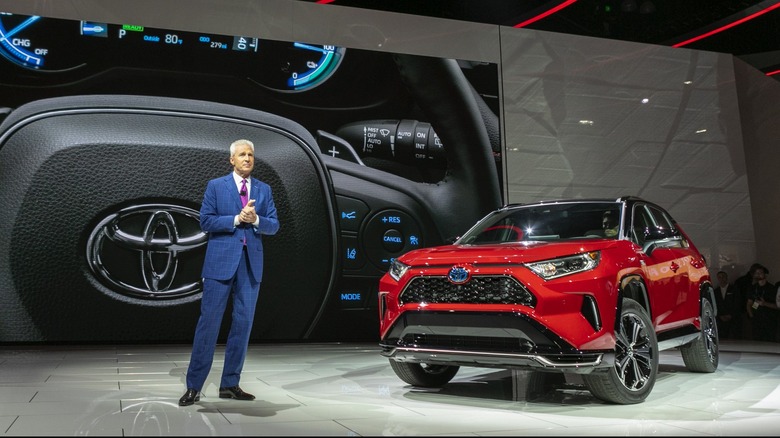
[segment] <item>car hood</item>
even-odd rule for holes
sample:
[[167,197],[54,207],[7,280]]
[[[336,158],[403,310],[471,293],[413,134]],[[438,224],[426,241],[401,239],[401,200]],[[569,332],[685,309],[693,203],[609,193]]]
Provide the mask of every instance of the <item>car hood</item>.
[[516,264],[533,262],[576,254],[585,252],[601,250],[615,245],[620,242],[612,239],[582,240],[548,242],[540,241],[527,241],[489,245],[485,244],[475,245],[462,245],[456,244],[419,249],[406,253],[397,259],[407,265],[416,266],[451,264]]

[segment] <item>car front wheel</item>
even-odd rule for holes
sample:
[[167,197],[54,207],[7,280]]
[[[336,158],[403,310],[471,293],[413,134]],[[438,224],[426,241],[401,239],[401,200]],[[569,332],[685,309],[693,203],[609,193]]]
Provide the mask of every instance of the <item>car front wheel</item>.
[[443,386],[451,380],[459,370],[459,366],[424,364],[401,362],[390,360],[391,367],[397,376],[405,382],[413,386],[428,388],[434,388]]
[[583,376],[583,380],[590,391],[594,396],[606,402],[620,404],[634,404],[642,402],[646,399],[655,383],[658,369],[659,354],[656,336],[650,318],[645,309],[632,299],[624,298],[622,304],[619,326],[616,332],[615,363],[606,373],[594,373]]

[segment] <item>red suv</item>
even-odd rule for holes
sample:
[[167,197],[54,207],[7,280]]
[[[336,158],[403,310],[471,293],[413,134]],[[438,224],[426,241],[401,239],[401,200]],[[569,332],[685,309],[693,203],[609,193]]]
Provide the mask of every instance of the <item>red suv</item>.
[[395,373],[408,384],[420,387],[439,387],[449,382],[461,366],[522,369],[581,374],[585,385],[595,397],[610,403],[627,404],[643,402],[655,385],[660,350],[679,348],[688,371],[713,373],[718,365],[718,340],[714,294],[705,260],[688,236],[663,208],[634,196],[608,200],[565,200],[506,206],[487,215],[451,245],[414,250],[395,259],[379,284],[380,344]]

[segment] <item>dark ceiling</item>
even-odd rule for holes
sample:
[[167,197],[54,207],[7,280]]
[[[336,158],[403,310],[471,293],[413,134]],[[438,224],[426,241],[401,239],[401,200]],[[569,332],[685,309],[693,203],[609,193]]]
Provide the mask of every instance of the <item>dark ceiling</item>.
[[780,0],[481,0],[303,0],[319,3],[378,10],[507,26],[515,26],[538,30],[680,47],[732,54],[765,73],[780,80]]

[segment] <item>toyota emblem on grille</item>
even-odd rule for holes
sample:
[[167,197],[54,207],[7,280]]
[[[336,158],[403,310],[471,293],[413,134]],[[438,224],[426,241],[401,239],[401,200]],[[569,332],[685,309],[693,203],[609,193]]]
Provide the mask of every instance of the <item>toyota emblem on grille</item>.
[[470,278],[470,271],[466,267],[460,266],[453,266],[450,270],[447,277],[450,282],[454,284],[462,284],[467,282]]
[[208,236],[200,228],[198,211],[181,206],[166,204],[146,204],[129,207],[108,215],[97,224],[89,236],[86,247],[87,262],[92,273],[100,281],[102,291],[113,298],[140,302],[144,304],[174,304],[195,299],[202,290],[200,274]]

